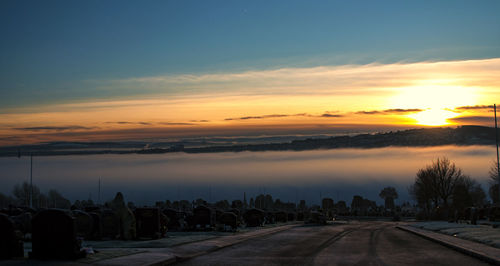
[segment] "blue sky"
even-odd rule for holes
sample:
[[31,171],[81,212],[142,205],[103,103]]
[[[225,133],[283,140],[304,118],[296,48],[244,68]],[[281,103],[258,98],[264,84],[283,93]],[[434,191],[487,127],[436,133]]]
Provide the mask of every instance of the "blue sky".
[[98,98],[109,98],[147,94],[147,90],[128,88],[109,90],[94,85],[94,81],[101,81],[175,74],[223,73],[228,72],[331,65],[432,61],[495,58],[500,56],[500,1],[373,1],[137,1],[1,1],[0,6],[0,77],[1,105],[7,107]]

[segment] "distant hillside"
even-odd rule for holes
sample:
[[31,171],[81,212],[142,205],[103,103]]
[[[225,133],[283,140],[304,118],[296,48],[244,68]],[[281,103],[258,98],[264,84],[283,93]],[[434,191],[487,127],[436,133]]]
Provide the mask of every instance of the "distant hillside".
[[321,149],[350,148],[377,148],[393,146],[406,146],[413,147],[451,145],[495,145],[495,129],[490,127],[474,126],[462,126],[455,128],[426,128],[371,134],[363,134],[352,136],[340,136],[324,138],[312,138],[301,140],[294,140],[290,142],[259,144],[231,145],[218,145],[199,147],[185,147],[183,142],[163,142],[159,148],[149,148],[149,142],[74,142],[68,143],[62,142],[33,145],[15,146],[0,148],[0,156],[25,156],[31,153],[38,156],[49,155],[79,155],[102,154],[128,154],[132,153],[147,154],[176,152],[195,153],[256,151],[283,151],[288,150],[299,151]]
[[[320,149],[351,148],[378,148],[392,146],[429,146],[452,145],[495,145],[495,129],[493,128],[478,126],[462,126],[455,128],[436,128],[414,129],[400,131],[372,134],[364,134],[353,136],[341,136],[322,139],[316,139],[296,140],[289,143],[282,143],[251,145],[223,146],[184,149],[183,151],[189,153],[222,152],[253,151],[268,151],[291,150],[298,151]],[[159,151],[150,151],[154,153]],[[142,152],[150,152],[146,150]]]

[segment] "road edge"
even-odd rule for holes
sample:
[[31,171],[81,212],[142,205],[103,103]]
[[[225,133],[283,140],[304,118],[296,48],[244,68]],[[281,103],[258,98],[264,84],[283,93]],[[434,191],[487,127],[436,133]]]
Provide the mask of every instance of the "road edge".
[[[500,255],[494,256],[495,253],[498,254],[498,249],[482,244],[463,239],[458,239],[455,237],[447,235],[434,232],[428,230],[420,229],[406,225],[397,225],[396,228],[416,235],[453,249],[467,255],[474,257],[491,264],[496,265],[500,265]],[[477,246],[480,245],[482,250],[478,250],[471,245]],[[497,249],[493,254],[488,254],[491,249]],[[455,243],[458,241],[462,243]]]

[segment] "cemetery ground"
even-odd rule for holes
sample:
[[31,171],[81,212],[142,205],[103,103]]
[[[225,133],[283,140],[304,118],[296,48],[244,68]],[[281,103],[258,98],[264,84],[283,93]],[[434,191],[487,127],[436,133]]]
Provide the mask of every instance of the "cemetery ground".
[[[130,241],[111,240],[107,241],[84,241],[84,246],[99,252],[74,261],[51,261],[20,259],[0,262],[7,265],[162,265],[170,264],[187,265],[347,265],[479,265],[500,264],[500,250],[497,245],[500,241],[500,228],[494,228],[490,225],[474,225],[439,222],[416,223],[412,222],[369,221],[347,220],[321,225],[314,225],[294,222],[253,228],[239,229],[237,233],[223,232],[168,232],[168,237],[156,240]],[[25,245],[26,251],[31,247]]]

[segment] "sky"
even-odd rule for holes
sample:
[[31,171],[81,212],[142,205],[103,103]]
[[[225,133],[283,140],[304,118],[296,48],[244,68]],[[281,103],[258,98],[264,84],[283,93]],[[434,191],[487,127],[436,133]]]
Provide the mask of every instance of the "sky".
[[0,1],[0,146],[56,141],[132,140],[209,136],[286,135],[316,134],[349,128],[399,128],[472,124],[492,126],[492,105],[500,100],[500,1],[170,1]]

